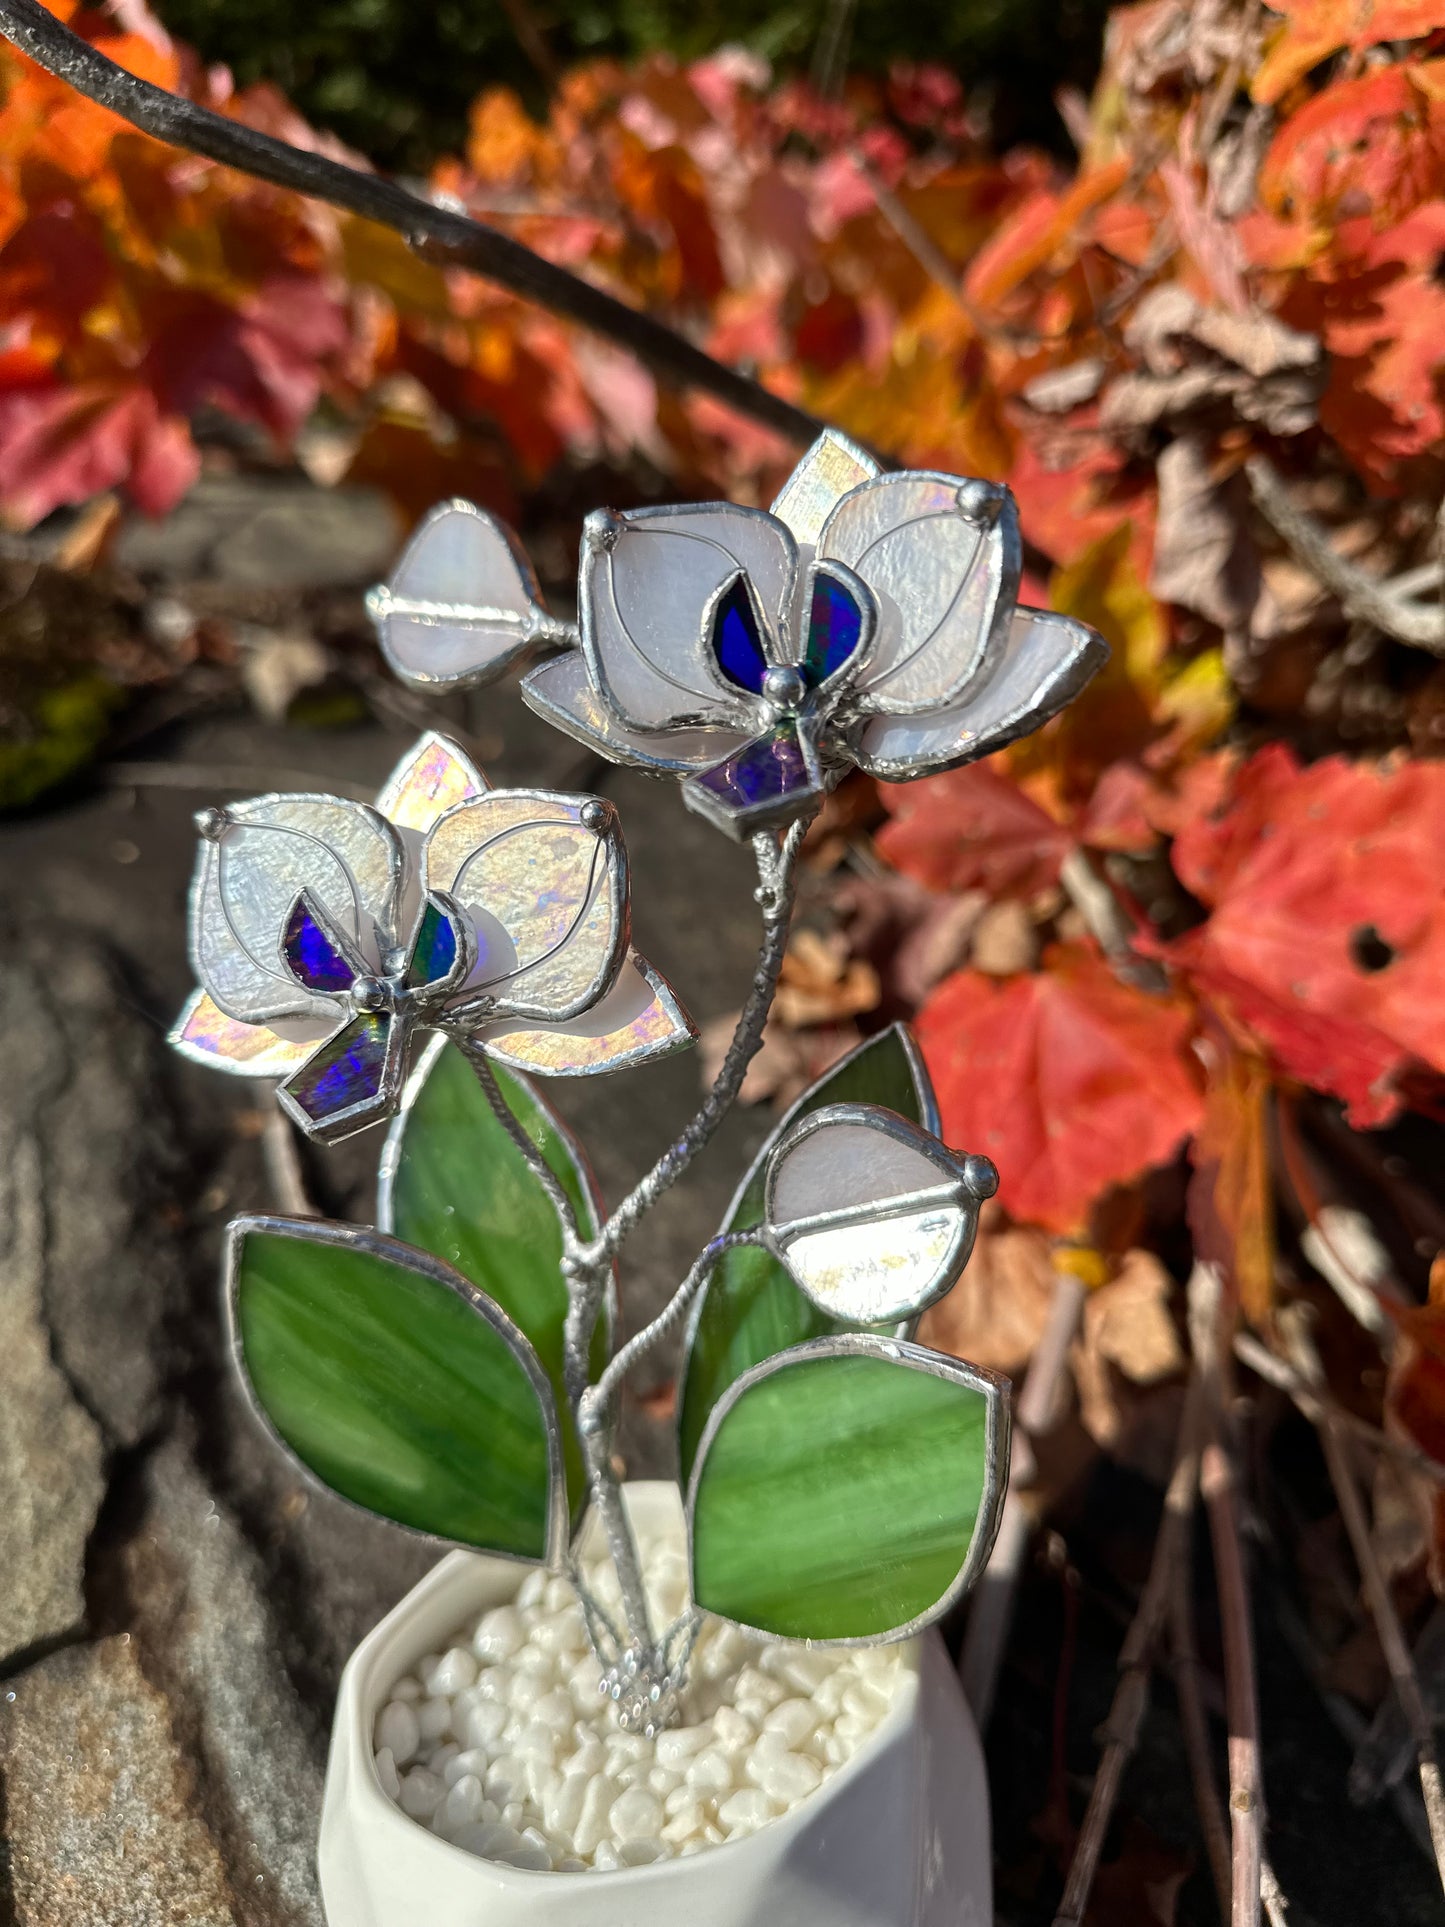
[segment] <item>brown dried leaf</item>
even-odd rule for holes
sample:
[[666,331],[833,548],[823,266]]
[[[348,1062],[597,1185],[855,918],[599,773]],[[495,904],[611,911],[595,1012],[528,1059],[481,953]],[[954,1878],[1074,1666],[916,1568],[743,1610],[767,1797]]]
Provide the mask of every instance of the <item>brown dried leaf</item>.
[[919,1342],[987,1368],[1017,1376],[1029,1362],[1047,1321],[1056,1285],[1051,1237],[1034,1229],[1009,1226],[996,1204],[984,1208],[973,1253],[959,1282],[945,1298],[927,1312],[919,1325]]
[[1235,629],[1247,623],[1260,592],[1260,564],[1247,522],[1247,499],[1237,476],[1221,481],[1214,474],[1204,438],[1186,434],[1167,445],[1158,458],[1158,513],[1151,590],[1160,598],[1196,612],[1223,629]]

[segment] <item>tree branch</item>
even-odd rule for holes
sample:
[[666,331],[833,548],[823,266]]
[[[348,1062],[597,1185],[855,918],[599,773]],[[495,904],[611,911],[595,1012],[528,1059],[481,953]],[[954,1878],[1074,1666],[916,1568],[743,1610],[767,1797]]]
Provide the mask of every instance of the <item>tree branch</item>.
[[1445,657],[1445,607],[1416,603],[1401,592],[1400,583],[1417,581],[1419,571],[1393,585],[1370,576],[1337,552],[1324,529],[1293,501],[1283,480],[1267,458],[1256,455],[1244,464],[1255,505],[1302,564],[1336,597],[1346,614],[1368,623],[1396,640]]
[[667,383],[704,392],[798,445],[810,443],[822,426],[813,416],[711,357],[663,322],[638,311],[503,234],[460,213],[433,205],[391,182],[273,138],[128,73],[66,27],[36,0],[0,0],[0,33],[43,68],[146,134],[299,194],[322,201],[398,231],[428,260],[480,273],[511,292],[622,346]]

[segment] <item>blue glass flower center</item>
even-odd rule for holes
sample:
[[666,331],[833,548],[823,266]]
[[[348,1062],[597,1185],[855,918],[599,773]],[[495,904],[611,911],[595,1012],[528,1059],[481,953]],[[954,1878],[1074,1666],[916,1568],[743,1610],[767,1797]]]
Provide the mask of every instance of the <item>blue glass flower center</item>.
[[714,605],[711,626],[711,645],[714,656],[725,678],[736,686],[754,695],[761,695],[769,665],[763,647],[757,615],[745,576],[740,573],[725,589]]
[[815,573],[802,671],[809,686],[815,688],[836,674],[856,653],[863,638],[864,612],[855,594],[843,580],[820,566]]

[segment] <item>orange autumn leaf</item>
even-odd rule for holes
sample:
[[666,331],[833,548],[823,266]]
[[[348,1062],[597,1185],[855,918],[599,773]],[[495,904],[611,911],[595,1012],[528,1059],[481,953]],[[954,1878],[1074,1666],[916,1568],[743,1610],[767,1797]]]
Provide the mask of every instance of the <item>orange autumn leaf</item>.
[[1443,26],[1438,0],[1271,0],[1271,12],[1285,16],[1250,84],[1251,97],[1260,104],[1273,105],[1314,68],[1342,49],[1361,50],[1387,42],[1425,38]]
[[917,1033],[937,1089],[947,1141],[989,1155],[1000,1170],[1000,1201],[1014,1217],[1062,1232],[1079,1231],[1099,1196],[1173,1157],[1201,1120],[1202,1104],[1198,1072],[1188,1045],[1193,1015],[1185,1003],[1125,986],[1093,948],[1062,944],[1045,954],[1041,971],[1000,982],[968,969],[944,981],[927,1000],[917,1018]]
[[1221,1034],[1208,1038],[1205,1110],[1192,1150],[1193,1174],[1188,1192],[1187,1213],[1197,1259],[1214,1264],[1231,1286],[1247,1318],[1257,1323],[1268,1316],[1274,1297],[1274,1214],[1268,1138],[1268,1106],[1272,1080],[1264,1059],[1232,1047]]

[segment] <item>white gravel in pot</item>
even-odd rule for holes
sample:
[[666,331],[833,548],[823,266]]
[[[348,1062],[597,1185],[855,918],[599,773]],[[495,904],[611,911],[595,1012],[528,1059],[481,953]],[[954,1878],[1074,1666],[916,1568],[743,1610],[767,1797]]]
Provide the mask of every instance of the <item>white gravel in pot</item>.
[[[375,1723],[375,1766],[383,1790],[413,1819],[464,1850],[512,1866],[543,1871],[608,1871],[688,1854],[756,1831],[808,1798],[856,1751],[889,1709],[903,1676],[899,1649],[823,1650],[762,1640],[707,1617],[695,1645],[680,1725],[651,1739],[620,1731],[599,1689],[600,1672],[571,1582],[538,1570],[524,1578],[515,1600],[460,1628],[446,1651],[426,1656],[394,1686]],[[675,1546],[643,1544],[644,1571],[656,1626],[670,1624],[686,1600],[686,1562]],[[611,1611],[618,1605],[615,1575],[601,1556],[586,1567],[589,1588]]]

